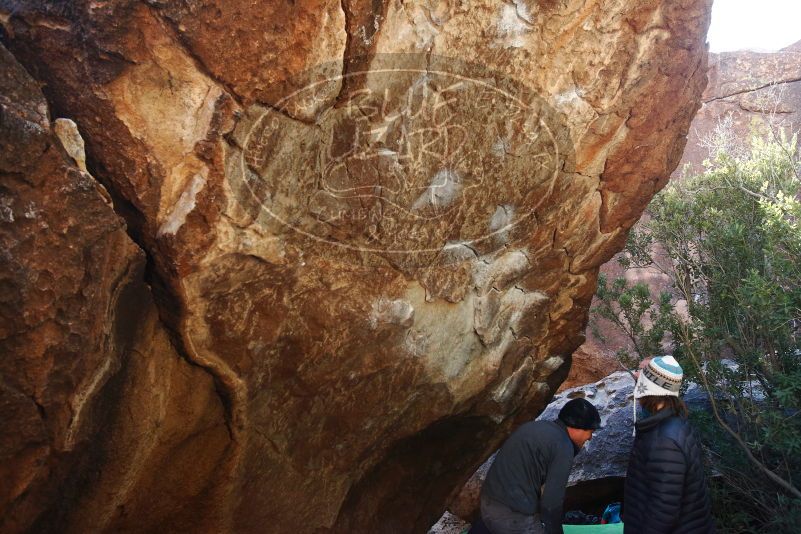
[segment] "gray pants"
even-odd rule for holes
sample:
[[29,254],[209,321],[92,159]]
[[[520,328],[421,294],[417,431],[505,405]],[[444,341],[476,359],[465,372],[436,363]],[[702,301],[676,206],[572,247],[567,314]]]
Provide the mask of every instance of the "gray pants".
[[482,520],[488,528],[493,534],[544,534],[544,530],[539,515],[527,515],[513,510],[504,504],[485,496],[481,496],[480,505]]

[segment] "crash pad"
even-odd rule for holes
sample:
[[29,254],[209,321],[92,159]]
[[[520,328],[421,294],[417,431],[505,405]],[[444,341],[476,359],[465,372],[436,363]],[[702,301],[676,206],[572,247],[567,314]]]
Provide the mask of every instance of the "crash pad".
[[623,523],[614,523],[616,524],[596,525],[563,525],[564,534],[623,534]]

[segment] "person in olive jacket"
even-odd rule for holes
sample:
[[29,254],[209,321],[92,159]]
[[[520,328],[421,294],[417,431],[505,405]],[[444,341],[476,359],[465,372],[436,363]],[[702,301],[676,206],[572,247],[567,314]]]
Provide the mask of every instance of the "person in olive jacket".
[[480,504],[482,520],[492,534],[562,534],[562,510],[565,491],[574,457],[601,423],[600,415],[595,407],[584,398],[569,400],[560,411],[556,421],[531,421],[520,426],[507,440],[499,451],[482,486]]
[[630,456],[624,492],[623,522],[625,534],[701,534],[714,533],[715,527],[711,512],[711,505],[704,469],[701,446],[687,419],[687,408],[679,396],[683,373],[682,368],[672,356],[654,357],[645,364],[638,377],[634,395],[646,417],[637,422],[635,404],[635,438]]

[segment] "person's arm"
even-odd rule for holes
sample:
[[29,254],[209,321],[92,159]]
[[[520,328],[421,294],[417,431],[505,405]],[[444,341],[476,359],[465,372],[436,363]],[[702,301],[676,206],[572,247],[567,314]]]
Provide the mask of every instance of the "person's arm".
[[573,461],[573,451],[571,446],[571,450],[560,450],[548,469],[540,501],[540,509],[541,519],[544,525],[546,534],[563,534],[562,523],[564,495]]
[[664,437],[659,437],[654,444],[645,467],[646,472],[649,518],[642,534],[670,534],[682,520],[679,516],[684,487],[686,467],[685,455],[674,440]]

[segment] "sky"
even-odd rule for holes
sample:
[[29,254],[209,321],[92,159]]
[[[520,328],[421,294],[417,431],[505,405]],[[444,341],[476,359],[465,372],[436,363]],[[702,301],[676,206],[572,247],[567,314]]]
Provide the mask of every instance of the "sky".
[[742,50],[775,51],[801,40],[801,0],[714,0],[711,24],[708,35],[711,52],[718,52]]

